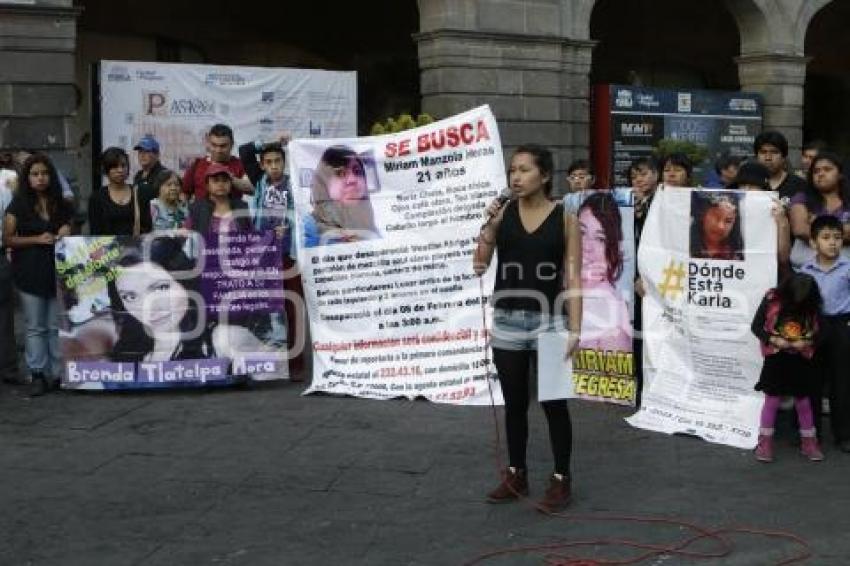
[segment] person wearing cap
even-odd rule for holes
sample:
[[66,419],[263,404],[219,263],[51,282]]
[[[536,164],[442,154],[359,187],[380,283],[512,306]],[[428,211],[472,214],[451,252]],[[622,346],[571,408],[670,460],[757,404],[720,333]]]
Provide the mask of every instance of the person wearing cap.
[[232,188],[240,193],[249,194],[254,194],[254,187],[246,172],[243,162],[231,153],[234,145],[234,138],[232,129],[224,124],[214,124],[206,136],[207,156],[195,159],[185,173],[183,180],[183,190],[187,198],[202,199],[207,196],[205,179],[207,170],[212,164],[219,164],[225,166],[231,174],[232,182]]
[[196,198],[189,206],[189,216],[185,227],[203,234],[243,231],[251,231],[252,225],[248,206],[233,189],[233,174],[225,164],[213,162],[206,166],[204,180],[205,198]]
[[[150,203],[157,196],[154,186],[154,181],[165,168],[160,161],[160,143],[151,135],[146,133],[133,148],[137,153],[140,169],[135,175],[132,183],[137,192],[140,208],[147,211],[150,207]],[[149,232],[152,228],[144,222],[140,229],[144,233]],[[147,214],[144,219],[147,220]]]

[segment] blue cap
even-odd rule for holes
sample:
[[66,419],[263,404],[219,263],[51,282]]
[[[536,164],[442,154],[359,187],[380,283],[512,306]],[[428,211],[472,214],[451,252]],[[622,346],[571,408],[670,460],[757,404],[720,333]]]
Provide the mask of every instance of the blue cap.
[[160,147],[158,142],[153,136],[149,135],[144,135],[132,149],[137,150],[146,151],[158,154],[160,151]]

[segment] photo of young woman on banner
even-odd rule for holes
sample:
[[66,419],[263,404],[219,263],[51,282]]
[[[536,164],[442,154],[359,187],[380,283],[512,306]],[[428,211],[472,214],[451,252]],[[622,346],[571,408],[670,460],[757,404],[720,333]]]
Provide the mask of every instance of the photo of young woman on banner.
[[578,398],[600,401],[623,405],[635,405],[636,390],[632,348],[632,306],[634,271],[634,254],[632,194],[629,190],[618,189],[613,191],[595,191],[583,195],[582,201],[569,203],[576,212],[582,235],[582,269],[581,276],[583,301],[582,334],[578,349],[572,358],[572,373],[573,395]]
[[347,146],[337,145],[326,148],[312,173],[311,192],[312,213],[304,218],[304,247],[313,247],[375,239],[381,237],[375,222],[374,212],[370,198],[370,191],[378,190],[371,153],[360,155]]
[[634,427],[668,433],[685,433],[712,442],[753,449],[757,438],[762,396],[754,390],[763,362],[758,341],[750,331],[755,312],[766,291],[776,285],[782,226],[777,219],[775,197],[767,191],[724,191],[670,187],[657,191],[643,231],[639,253],[640,274],[647,292],[643,299],[644,381],[640,410],[626,420]]
[[[67,237],[56,251],[63,313],[60,343],[66,362],[64,387],[101,389],[194,386],[243,380],[250,374],[263,379],[273,378],[285,364],[285,349],[271,340],[270,308],[255,300],[257,308],[229,312],[234,306],[211,295],[205,288],[204,279],[228,280],[216,262],[207,262],[199,269],[198,259],[209,251],[196,239],[188,246],[186,236],[159,236],[147,239],[126,237]],[[195,257],[186,250],[198,252]]]

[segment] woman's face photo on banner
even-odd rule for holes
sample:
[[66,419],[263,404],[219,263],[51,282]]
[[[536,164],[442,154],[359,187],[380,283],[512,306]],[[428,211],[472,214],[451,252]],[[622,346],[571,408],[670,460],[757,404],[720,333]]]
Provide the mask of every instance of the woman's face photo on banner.
[[744,195],[728,191],[694,191],[691,196],[691,217],[690,248],[691,258],[744,261],[744,246],[741,213],[741,200]]
[[197,341],[202,334],[205,320],[203,302],[197,290],[198,282],[196,277],[183,277],[192,270],[193,263],[183,251],[183,238],[157,238],[147,249],[139,241],[127,242],[118,258],[114,276],[107,286],[111,309],[118,333],[118,340],[113,349],[112,358],[117,361],[165,361],[191,352],[191,357],[207,357],[207,353]]
[[374,158],[371,150],[359,153],[350,147],[338,145],[329,147],[324,150],[313,171],[299,171],[299,177],[304,186],[310,185],[310,201],[314,210],[305,217],[304,236],[304,248],[377,239],[381,237],[376,225],[370,194],[380,190]]
[[189,308],[189,295],[185,288],[173,278],[171,274],[160,266],[152,262],[145,262],[119,270],[115,283],[117,295],[125,311],[141,323],[150,334],[174,332],[178,330],[182,319]]
[[626,300],[617,287],[625,271],[622,218],[619,206],[613,195],[607,192],[597,192],[586,198],[578,209],[578,220],[582,238],[582,262],[581,279],[584,302],[581,347],[622,351],[629,351],[631,347],[631,328],[629,308]]

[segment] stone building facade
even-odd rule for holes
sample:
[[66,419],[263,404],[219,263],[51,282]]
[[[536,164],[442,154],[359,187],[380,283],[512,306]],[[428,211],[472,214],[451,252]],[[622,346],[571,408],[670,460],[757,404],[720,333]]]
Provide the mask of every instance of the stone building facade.
[[[419,0],[421,32],[415,36],[419,49],[423,109],[436,114],[445,114],[483,102],[491,103],[499,117],[505,143],[509,145],[532,139],[557,149],[562,169],[568,160],[588,155],[588,138],[590,73],[596,41],[591,38],[591,18],[598,0]],[[725,0],[725,5],[737,24],[740,37],[740,52],[736,59],[740,90],[761,93],[765,103],[764,127],[779,130],[788,137],[792,153],[796,156],[803,141],[803,93],[807,61],[804,46],[810,21],[830,0]],[[678,2],[685,13],[688,2]],[[697,27],[700,22],[690,22],[689,27]]]
[[[506,149],[530,140],[555,148],[560,170],[573,158],[587,156],[589,145],[590,89],[596,50],[603,39],[594,36],[594,18],[608,17],[631,0],[418,0],[418,23],[406,36],[418,57],[419,84],[410,86],[410,91],[421,97],[421,109],[440,117],[483,103],[491,104],[498,118]],[[46,150],[88,192],[85,181],[91,166],[87,78],[83,70],[79,24],[85,11],[107,10],[98,3],[81,0],[0,0],[0,147],[22,147]],[[737,88],[762,94],[765,101],[765,127],[779,129],[787,135],[794,157],[803,140],[804,86],[811,57],[807,53],[807,33],[816,14],[835,3],[830,0],[711,0],[708,4],[727,15],[737,28],[739,40],[731,64],[737,67]],[[128,40],[105,42],[101,48],[120,57],[157,57],[158,50],[134,55],[127,42],[166,27],[167,13],[159,16],[163,27],[126,20],[120,34]],[[690,4],[705,6],[706,0],[679,0],[667,4],[682,17],[683,26],[677,32],[684,42],[701,24],[687,19]],[[267,58],[263,63],[246,57],[244,64],[282,64]],[[296,66],[301,60],[291,55],[281,63]],[[664,32],[649,26],[645,29],[650,38]],[[659,3],[642,0],[648,11]],[[207,63],[224,63],[211,56]],[[827,41],[845,42],[837,35]],[[227,26],[227,15],[221,15],[222,25]],[[315,64],[315,59],[305,59],[304,65]]]

